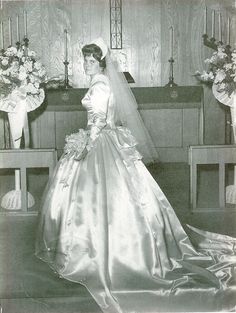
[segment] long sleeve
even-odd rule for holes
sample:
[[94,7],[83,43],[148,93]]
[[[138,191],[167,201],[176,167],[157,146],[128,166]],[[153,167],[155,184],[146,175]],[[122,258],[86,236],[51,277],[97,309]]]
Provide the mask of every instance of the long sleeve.
[[105,127],[107,123],[106,122],[108,103],[110,94],[110,89],[108,85],[101,81],[99,81],[94,84],[91,87],[90,97],[91,105],[92,110],[90,118],[90,134],[87,146],[86,146],[88,151],[92,148],[95,141],[98,137],[101,130]]

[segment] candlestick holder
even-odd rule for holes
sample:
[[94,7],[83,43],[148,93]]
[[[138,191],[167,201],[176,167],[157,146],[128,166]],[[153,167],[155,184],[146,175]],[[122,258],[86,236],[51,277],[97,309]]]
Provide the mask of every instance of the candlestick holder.
[[24,37],[23,42],[24,40],[24,44],[28,49],[29,43],[29,39],[26,37]]
[[174,60],[172,56],[168,61],[170,63],[170,67],[169,82],[164,86],[169,87],[173,87],[178,86],[174,81],[174,77],[173,66]]
[[[210,39],[207,34],[205,34],[201,37],[203,37],[203,44],[208,47],[216,51],[217,51],[218,47],[218,45],[223,45],[223,42],[221,41],[217,42],[215,38],[211,37]],[[225,50],[226,54],[230,55],[231,53],[231,47],[228,43],[225,47]]]
[[69,64],[68,60],[66,60],[63,62],[65,66],[65,73],[64,88],[66,89],[71,88],[73,87],[69,85],[68,70],[68,66]]
[[24,40],[24,56],[27,57],[28,56],[28,52],[29,40],[27,37],[24,37],[23,42]]
[[18,41],[17,40],[16,45],[17,50],[19,50],[21,45],[22,44]]
[[203,34],[203,44],[208,47],[214,50],[218,50],[217,49],[216,39],[213,37],[209,38],[207,34]]
[[231,46],[227,44],[225,48],[225,52],[229,55],[232,55],[230,54],[232,53]]

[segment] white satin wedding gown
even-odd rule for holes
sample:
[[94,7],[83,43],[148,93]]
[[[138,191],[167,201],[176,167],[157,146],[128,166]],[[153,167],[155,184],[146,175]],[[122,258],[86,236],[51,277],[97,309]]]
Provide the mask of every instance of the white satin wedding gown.
[[[175,311],[209,311],[232,310],[236,302],[235,292],[236,288],[235,265],[235,239],[227,236],[205,232],[190,227],[190,236],[192,243],[182,227],[167,199],[142,162],[140,154],[136,149],[136,141],[127,128],[114,126],[114,115],[113,98],[107,77],[98,73],[93,79],[90,87],[82,102],[88,113],[88,130],[80,130],[81,138],[85,138],[87,147],[89,151],[85,158],[79,161],[69,154],[64,154],[59,161],[52,178],[47,186],[41,207],[36,245],[36,256],[45,261],[62,278],[84,285],[101,308],[101,312],[116,313]],[[79,143],[83,146],[84,142]]]

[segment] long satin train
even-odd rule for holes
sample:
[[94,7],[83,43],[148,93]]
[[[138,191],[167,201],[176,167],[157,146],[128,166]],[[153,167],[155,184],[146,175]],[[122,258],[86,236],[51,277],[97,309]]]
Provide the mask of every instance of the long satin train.
[[125,128],[120,127],[116,129],[103,129],[96,141],[96,145],[82,161],[77,161],[64,155],[60,160],[54,174],[46,189],[41,210],[36,245],[36,255],[49,264],[60,277],[82,284],[87,288],[104,313],[142,313],[166,311],[209,311],[232,310],[235,305],[235,265],[236,261],[235,252],[236,239],[222,235],[210,233],[189,227],[189,237],[185,232],[167,199],[140,159],[140,155],[135,148],[135,141]]

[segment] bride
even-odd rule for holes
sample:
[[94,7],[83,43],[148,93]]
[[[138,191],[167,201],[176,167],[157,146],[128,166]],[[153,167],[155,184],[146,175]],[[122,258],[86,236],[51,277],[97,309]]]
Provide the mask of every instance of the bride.
[[235,273],[235,247],[236,239],[226,236],[202,231],[189,226],[190,237],[186,234],[167,199],[142,162],[142,156],[145,163],[155,161],[157,156],[150,137],[140,117],[135,100],[121,73],[117,72],[104,41],[100,38],[83,47],[84,63],[84,70],[91,78],[90,88],[82,100],[82,105],[86,108],[88,120],[87,128],[67,137],[64,152],[46,189],[41,206],[36,244],[36,256],[46,262],[59,277],[84,285],[100,307],[103,313],[117,313],[175,311],[207,311],[232,310],[236,304],[235,295],[236,284]]

